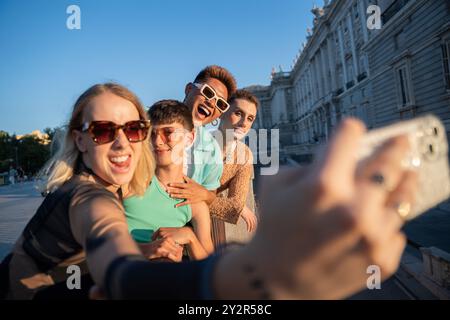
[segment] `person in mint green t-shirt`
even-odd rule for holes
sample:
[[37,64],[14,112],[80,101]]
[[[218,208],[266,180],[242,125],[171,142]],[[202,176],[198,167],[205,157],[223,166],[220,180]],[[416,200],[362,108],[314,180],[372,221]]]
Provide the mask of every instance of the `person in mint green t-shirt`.
[[171,198],[165,190],[163,183],[158,180],[157,176],[154,176],[143,197],[132,197],[125,200],[125,204],[128,228],[134,240],[140,243],[147,243],[152,241],[152,237],[159,228],[164,227],[178,228],[183,227],[191,221],[192,215],[191,206],[183,206],[175,209],[175,205],[182,201]]
[[210,132],[204,127],[208,124],[216,122],[219,117],[229,108],[228,99],[236,90],[237,86],[234,77],[229,71],[222,67],[214,65],[205,68],[198,74],[193,82],[187,84],[185,90],[185,98],[184,103],[190,108],[196,129],[194,142],[187,154],[187,165],[185,168],[185,183],[179,183],[171,182],[168,189],[172,197],[179,199],[186,199],[177,206],[187,205],[204,201],[209,205],[216,199],[216,190],[220,185],[220,179],[222,175],[223,169],[222,151],[219,145]]
[[[178,206],[182,200],[172,198],[167,191],[169,181],[182,183],[184,179],[183,168],[186,146],[190,145],[194,139],[195,132],[191,113],[187,106],[180,102],[173,100],[164,100],[154,104],[148,112],[152,126],[151,137],[151,142],[156,162],[156,171],[151,183],[142,197],[131,197],[124,200],[124,204],[129,231],[136,242],[145,243],[161,239],[172,238],[177,245],[185,246],[191,258],[197,260],[205,258],[214,251],[211,236],[211,224],[208,206],[204,201],[184,206]],[[193,228],[186,226],[190,222]]]

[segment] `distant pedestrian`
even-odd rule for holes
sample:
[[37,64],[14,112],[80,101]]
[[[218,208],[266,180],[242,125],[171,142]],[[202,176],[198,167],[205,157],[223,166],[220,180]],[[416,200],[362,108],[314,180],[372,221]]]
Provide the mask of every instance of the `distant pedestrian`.
[[17,173],[17,172],[11,165],[9,172],[9,179],[11,184],[13,185],[15,184],[15,180]]
[[17,170],[17,178],[18,182],[22,182],[24,179],[24,172],[22,168],[20,167],[18,167]]

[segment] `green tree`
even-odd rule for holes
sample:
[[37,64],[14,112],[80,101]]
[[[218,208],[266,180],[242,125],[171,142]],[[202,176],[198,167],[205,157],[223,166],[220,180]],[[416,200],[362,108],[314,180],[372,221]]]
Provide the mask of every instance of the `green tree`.
[[50,157],[50,148],[48,144],[43,144],[43,141],[34,136],[24,136],[18,144],[18,163],[21,168],[28,174],[34,175],[39,171]]
[[13,151],[12,142],[12,138],[7,132],[3,131],[0,130],[0,173],[8,171],[12,160]]
[[15,134],[11,135],[7,132],[0,130],[0,173],[7,172],[11,165],[23,169],[27,175],[33,175],[37,173],[57,150],[60,146],[60,140],[64,133],[63,128],[58,127],[54,128],[47,128],[43,130],[49,137],[50,143],[47,139],[41,140],[37,136],[27,135],[18,140]]

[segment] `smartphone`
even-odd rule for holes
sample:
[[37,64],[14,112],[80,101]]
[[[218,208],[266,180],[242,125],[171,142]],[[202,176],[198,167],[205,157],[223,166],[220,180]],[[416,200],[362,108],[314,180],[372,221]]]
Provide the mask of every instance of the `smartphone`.
[[410,141],[411,150],[402,163],[403,166],[418,173],[419,183],[419,191],[417,195],[416,202],[413,206],[411,212],[405,219],[412,220],[433,207],[446,200],[450,197],[450,179],[448,149],[448,142],[445,128],[441,121],[436,117],[432,115],[428,115],[411,120],[399,122],[382,128],[369,131],[363,139],[359,155],[361,160],[369,156],[381,145],[387,140],[393,137],[401,135],[406,135]]

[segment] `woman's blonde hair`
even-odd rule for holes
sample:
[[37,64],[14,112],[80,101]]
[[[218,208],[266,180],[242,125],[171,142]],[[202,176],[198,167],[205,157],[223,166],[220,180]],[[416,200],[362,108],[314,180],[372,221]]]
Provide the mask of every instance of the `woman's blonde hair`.
[[[48,162],[41,171],[40,176],[46,176],[46,182],[43,189],[47,191],[53,191],[59,187],[74,175],[80,153],[76,145],[72,134],[73,130],[77,130],[82,126],[83,116],[83,112],[92,99],[104,93],[108,92],[130,101],[135,106],[139,113],[141,119],[148,120],[147,114],[137,96],[129,90],[123,86],[115,83],[106,83],[102,84],[96,84],[88,89],[79,97],[74,105],[70,120],[65,133],[64,138],[58,151]],[[146,140],[142,142],[143,145],[141,158],[138,161],[136,169],[130,182],[128,190],[130,194],[143,195],[149,184],[153,176],[155,169],[155,161],[149,145],[149,136],[148,134]]]

